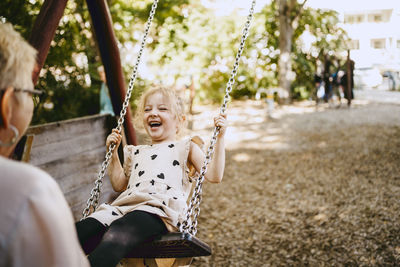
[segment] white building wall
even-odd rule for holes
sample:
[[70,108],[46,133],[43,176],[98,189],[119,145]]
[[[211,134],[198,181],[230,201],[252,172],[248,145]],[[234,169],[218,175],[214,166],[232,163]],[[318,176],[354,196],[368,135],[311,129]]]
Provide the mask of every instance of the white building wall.
[[[390,70],[400,71],[400,10],[396,9],[377,9],[375,10],[370,10],[349,12],[345,12],[341,17],[343,21],[341,26],[346,30],[349,36],[353,40],[352,44],[356,44],[358,39],[359,49],[351,49],[351,58],[356,62],[356,68],[363,68],[378,67],[381,71]],[[382,43],[383,47],[378,46]],[[378,48],[374,48],[375,44]]]

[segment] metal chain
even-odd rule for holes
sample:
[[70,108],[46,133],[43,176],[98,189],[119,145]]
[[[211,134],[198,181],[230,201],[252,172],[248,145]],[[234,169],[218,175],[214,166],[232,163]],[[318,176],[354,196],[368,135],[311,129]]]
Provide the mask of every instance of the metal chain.
[[[147,22],[146,22],[144,34],[142,38],[140,49],[131,75],[128,88],[119,117],[118,122],[116,129],[120,132],[122,131],[122,127],[127,110],[129,106],[130,100],[132,93],[134,84],[136,80],[137,76],[138,67],[140,63],[146,41],[154,16],[159,0],[154,0],[151,9]],[[83,220],[91,213],[91,207],[94,212],[98,205],[101,188],[106,171],[110,163],[113,151],[115,149],[116,145],[112,143],[109,147],[104,160],[101,166],[101,169],[95,182],[94,187],[91,191],[89,199],[87,200],[86,207],[83,211]]]
[[[219,132],[219,127],[215,127],[211,141],[206,154],[205,160],[202,167],[194,189],[190,203],[187,211],[185,220],[181,223],[180,227],[180,231],[194,236],[197,232],[197,220],[199,216],[200,212],[200,205],[202,198],[202,187],[204,179],[204,176],[207,171],[207,167],[210,162],[215,149],[215,146]],[[232,70],[231,75],[226,87],[225,94],[223,102],[221,106],[220,113],[223,114],[225,113],[232,89],[239,64],[240,59],[244,48],[245,41],[248,37],[250,26],[253,16],[256,0],[253,0],[242,34],[241,40],[238,51],[236,55],[235,62]]]

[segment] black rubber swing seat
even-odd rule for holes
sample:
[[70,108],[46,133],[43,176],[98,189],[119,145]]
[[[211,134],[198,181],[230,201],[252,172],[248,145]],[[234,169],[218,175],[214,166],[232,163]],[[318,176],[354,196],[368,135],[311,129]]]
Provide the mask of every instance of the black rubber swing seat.
[[[211,250],[210,246],[190,234],[178,232],[173,232],[157,237],[151,241],[145,243],[139,247],[135,248],[132,252],[127,255],[126,258],[181,258],[207,256],[211,256]],[[87,242],[83,247],[86,254],[90,254],[95,247],[101,237],[96,237]]]
[[127,258],[184,258],[188,257],[211,256],[211,248],[205,243],[200,240],[189,234],[177,232],[173,232],[161,236],[155,239],[151,242],[148,242],[137,248],[127,255]]

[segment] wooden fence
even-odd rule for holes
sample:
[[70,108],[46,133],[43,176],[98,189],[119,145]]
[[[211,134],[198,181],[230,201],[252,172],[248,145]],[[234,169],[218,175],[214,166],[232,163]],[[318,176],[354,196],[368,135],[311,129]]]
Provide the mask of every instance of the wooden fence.
[[[75,119],[35,126],[29,128],[24,139],[20,157],[22,161],[28,162],[40,168],[50,174],[58,183],[66,198],[76,220],[80,219],[87,200],[93,187],[106,153],[105,142],[107,136],[116,125],[116,119],[108,115],[95,115]],[[103,182],[101,198],[99,203],[108,202],[115,198],[117,195],[112,188],[107,175],[106,175]],[[120,147],[120,155],[122,160],[121,146]]]

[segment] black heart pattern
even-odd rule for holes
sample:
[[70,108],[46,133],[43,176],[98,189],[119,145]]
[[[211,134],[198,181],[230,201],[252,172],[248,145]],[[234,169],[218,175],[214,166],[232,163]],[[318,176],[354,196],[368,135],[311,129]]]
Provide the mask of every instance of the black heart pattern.
[[116,212],[112,211],[112,215],[117,216],[118,214]]
[[138,166],[138,163],[136,163],[134,168],[135,170]]
[[138,149],[134,152],[134,156],[135,155],[139,154],[139,149]]
[[154,186],[155,181],[153,180],[151,180],[150,183]]
[[173,162],[173,166],[180,165],[179,162],[180,161],[174,160]]
[[152,161],[153,160],[158,156],[155,154],[151,156]]
[[128,185],[127,189],[130,189],[130,185]]
[[172,144],[168,145],[169,148],[173,148],[174,146],[174,144]]
[[140,184],[141,183],[138,183],[134,186],[138,187]]
[[167,185],[167,190],[170,190],[171,188],[171,187]]
[[131,195],[132,192],[131,192],[127,194],[129,195],[127,196]]
[[173,199],[177,200],[177,197],[173,197]]
[[162,205],[166,205],[165,201],[161,202],[164,204]]
[[144,171],[139,171],[138,176],[139,174],[139,177],[144,174]]
[[158,178],[163,179],[165,178],[163,173],[161,173],[157,175]]

